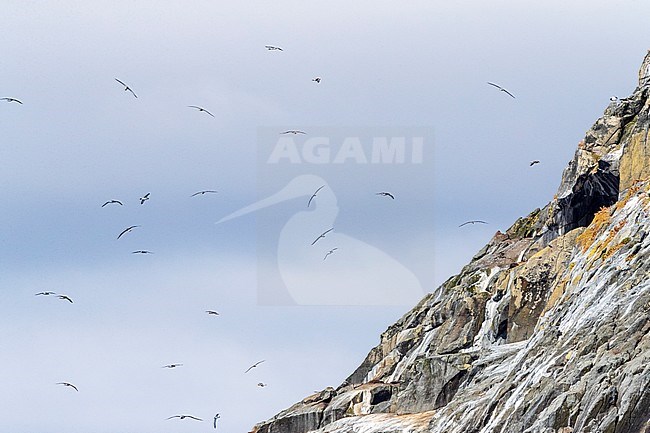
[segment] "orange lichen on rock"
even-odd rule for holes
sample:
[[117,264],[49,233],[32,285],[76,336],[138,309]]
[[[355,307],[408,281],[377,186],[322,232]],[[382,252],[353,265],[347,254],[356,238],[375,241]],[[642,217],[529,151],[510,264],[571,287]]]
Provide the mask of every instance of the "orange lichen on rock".
[[602,207],[595,215],[590,225],[580,234],[576,240],[578,245],[582,248],[582,252],[586,252],[588,248],[592,245],[598,235],[601,231],[610,221],[610,208],[606,207]]

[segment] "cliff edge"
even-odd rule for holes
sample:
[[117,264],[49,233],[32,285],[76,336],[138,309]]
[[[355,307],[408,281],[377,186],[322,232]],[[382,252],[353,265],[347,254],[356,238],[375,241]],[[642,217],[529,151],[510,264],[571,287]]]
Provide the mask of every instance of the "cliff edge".
[[549,204],[516,221],[505,233],[500,232],[462,269],[382,334],[380,344],[371,350],[364,361],[340,386],[316,393],[253,428],[253,433],[377,433],[400,432],[491,433],[650,432],[650,215],[650,149],[647,138],[650,127],[650,50],[642,63],[637,87],[630,97],[613,101],[584,137],[562,176],[558,192]]

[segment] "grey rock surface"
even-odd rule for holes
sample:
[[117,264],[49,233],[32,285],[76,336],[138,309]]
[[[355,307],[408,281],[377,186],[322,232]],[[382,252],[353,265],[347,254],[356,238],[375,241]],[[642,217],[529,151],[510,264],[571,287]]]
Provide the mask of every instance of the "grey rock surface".
[[562,176],[558,192],[549,204],[516,221],[505,233],[500,232],[461,270],[384,332],[378,344],[355,371],[337,388],[328,388],[309,397],[253,428],[256,433],[373,433],[402,432],[489,433],[496,432],[557,433],[582,432],[624,433],[650,432],[650,220],[650,148],[647,141],[649,125],[650,51],[639,72],[639,85],[630,97],[610,103],[604,114],[587,133]]

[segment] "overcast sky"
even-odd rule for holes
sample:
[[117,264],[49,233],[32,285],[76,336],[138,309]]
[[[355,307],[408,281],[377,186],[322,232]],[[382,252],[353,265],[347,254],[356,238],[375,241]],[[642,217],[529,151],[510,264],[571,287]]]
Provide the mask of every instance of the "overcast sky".
[[[245,431],[316,390],[337,385],[357,367],[385,329],[462,266],[497,232],[553,197],[563,169],[584,134],[615,95],[625,97],[635,88],[637,70],[647,50],[649,5],[646,1],[421,1],[277,1],[273,2],[157,1],[2,1],[0,96],[18,98],[23,104],[0,101],[0,398],[3,430],[19,433],[210,432],[214,414],[221,413],[220,431]],[[405,139],[405,162],[372,163],[372,137]],[[328,149],[330,157],[314,162],[304,152],[310,139],[328,139],[312,149]],[[75,303],[34,293],[48,290],[69,295]],[[421,160],[412,160],[414,138],[423,140]],[[206,421],[165,419],[178,414],[192,414]],[[503,85],[516,99],[488,85],[488,81]],[[379,283],[395,290],[375,296]],[[128,84],[138,97],[124,91],[116,77]],[[300,162],[290,161],[291,145],[299,152]],[[490,224],[457,226],[475,218]],[[140,226],[116,240],[118,233],[132,225]],[[286,158],[268,162],[277,148]],[[80,391],[63,387],[57,382],[72,382]],[[332,232],[311,245],[317,235],[331,228]],[[306,134],[280,134],[287,130],[303,130]],[[141,206],[139,198],[148,192],[151,198]],[[268,51],[264,45],[283,47],[283,51]],[[184,365],[174,369],[161,368],[174,362]],[[203,106],[212,116],[187,106]],[[250,364],[266,361],[244,375]],[[124,202],[100,207],[112,198]],[[219,191],[192,197],[199,190]],[[308,199],[324,185],[308,208]],[[375,193],[391,192],[395,199]]]

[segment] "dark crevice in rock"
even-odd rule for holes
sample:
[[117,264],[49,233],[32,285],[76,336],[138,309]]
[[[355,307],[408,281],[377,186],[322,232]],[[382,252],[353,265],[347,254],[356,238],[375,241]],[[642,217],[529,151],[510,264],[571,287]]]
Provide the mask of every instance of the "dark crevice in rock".
[[610,163],[600,160],[596,173],[579,176],[574,186],[572,193],[566,197],[557,200],[558,212],[553,226],[548,227],[557,234],[563,234],[579,227],[585,227],[589,225],[598,211],[603,207],[609,207],[618,201],[619,189],[619,177],[617,173],[610,172]]
[[390,389],[382,389],[372,394],[370,404],[372,405],[376,405],[383,402],[388,401],[389,401],[392,395],[392,393]]
[[467,375],[467,371],[461,371],[450,379],[443,387],[437,397],[435,402],[434,409],[436,409],[447,405],[454,397],[464,379]]

